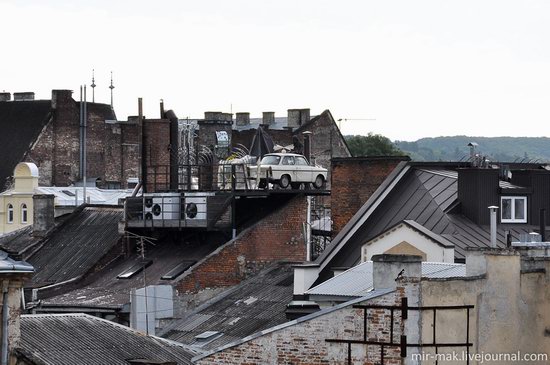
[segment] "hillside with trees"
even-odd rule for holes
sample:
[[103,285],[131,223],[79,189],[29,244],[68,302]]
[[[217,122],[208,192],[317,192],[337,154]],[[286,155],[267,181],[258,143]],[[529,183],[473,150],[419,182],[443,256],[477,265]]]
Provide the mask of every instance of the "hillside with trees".
[[424,138],[412,142],[404,141],[397,141],[393,142],[386,137],[378,134],[370,133],[366,136],[355,135],[345,137],[353,156],[382,156],[409,155],[414,161],[455,161],[466,160],[469,156],[468,142],[475,142],[479,145],[477,151],[493,161],[511,162],[516,161],[532,162],[539,161],[550,161],[550,138],[544,137],[481,137],[459,136]]

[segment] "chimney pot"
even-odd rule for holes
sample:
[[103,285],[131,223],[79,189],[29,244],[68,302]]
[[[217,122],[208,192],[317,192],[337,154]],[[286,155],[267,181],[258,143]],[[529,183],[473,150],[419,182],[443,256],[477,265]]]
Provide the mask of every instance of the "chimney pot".
[[239,126],[245,126],[250,124],[250,113],[248,112],[240,112],[236,113],[236,125]]
[[1,92],[0,95],[0,101],[10,101],[11,99],[11,93],[7,92]]
[[14,101],[27,101],[34,100],[35,96],[35,93],[33,92],[17,92],[13,94],[14,98]]
[[275,112],[263,112],[263,116],[262,121],[263,124],[270,125],[274,124],[275,120]]

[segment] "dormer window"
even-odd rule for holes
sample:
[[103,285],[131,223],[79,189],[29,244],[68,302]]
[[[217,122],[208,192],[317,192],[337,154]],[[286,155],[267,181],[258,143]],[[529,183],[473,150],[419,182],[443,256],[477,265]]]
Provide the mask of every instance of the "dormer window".
[[502,196],[501,199],[501,223],[527,223],[527,197],[521,196]]

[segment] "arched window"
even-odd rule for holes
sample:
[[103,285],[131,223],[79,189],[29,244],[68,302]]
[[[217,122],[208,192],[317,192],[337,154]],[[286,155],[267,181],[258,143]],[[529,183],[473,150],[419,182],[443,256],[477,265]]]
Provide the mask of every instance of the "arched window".
[[13,206],[12,204],[8,204],[7,207],[7,223],[13,223],[14,215]]
[[24,202],[21,206],[21,222],[22,224],[26,224],[28,220],[28,217],[27,206]]

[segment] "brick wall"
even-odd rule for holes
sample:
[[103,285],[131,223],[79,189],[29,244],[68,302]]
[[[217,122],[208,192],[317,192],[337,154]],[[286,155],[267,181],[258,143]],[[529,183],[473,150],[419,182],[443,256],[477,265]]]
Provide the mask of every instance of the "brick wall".
[[[347,364],[347,344],[329,343],[325,339],[348,339],[363,340],[363,310],[354,308],[350,305],[317,317],[283,328],[213,354],[197,361],[198,365],[215,364],[289,364],[296,365]],[[379,341],[390,342],[390,315],[389,311],[371,309],[368,316],[368,339],[372,341]],[[353,364],[367,364],[372,365],[380,363],[380,346],[357,344],[353,344],[351,354]],[[403,288],[399,288],[395,292],[366,301],[360,304],[389,305],[399,305],[404,293]],[[384,364],[389,365],[401,364],[400,350],[397,346],[384,349]],[[393,341],[399,343],[403,328],[400,312],[395,310]]]
[[331,211],[333,223],[332,232],[334,237],[348,222],[400,162],[409,160],[409,157],[359,157],[355,158],[337,158],[332,160],[332,172]]
[[248,276],[257,272],[265,266],[273,262],[282,261],[301,262],[305,260],[305,246],[302,231],[302,224],[305,220],[307,207],[305,197],[299,196],[294,198],[287,204],[266,217],[256,224],[240,233],[235,239],[228,242],[209,255],[195,266],[193,270],[177,283],[177,289],[181,292],[196,292],[202,289],[231,286],[237,284]]
[[311,132],[311,152],[312,160],[314,159],[315,163],[329,170],[327,181],[327,188],[331,188],[331,158],[346,157],[352,157],[339,130],[330,112],[326,110],[322,113],[313,119],[310,123],[306,124],[295,131],[295,135],[303,144],[303,132],[307,131]]
[[147,192],[153,192],[169,190],[170,176],[170,121],[167,119],[146,119],[144,122],[144,147],[147,170],[146,169]]
[[[53,90],[51,102],[52,106],[52,117],[34,144],[23,160],[36,163],[40,171],[40,177],[39,184],[45,186],[66,186],[80,180],[80,132],[79,103],[74,100],[70,90]],[[104,183],[109,182],[119,183],[121,187],[126,187],[127,177],[137,177],[139,158],[137,142],[137,126],[133,124],[126,124],[120,123],[106,124],[104,120],[116,118],[110,105],[95,103],[87,103],[87,177],[99,177]]]

